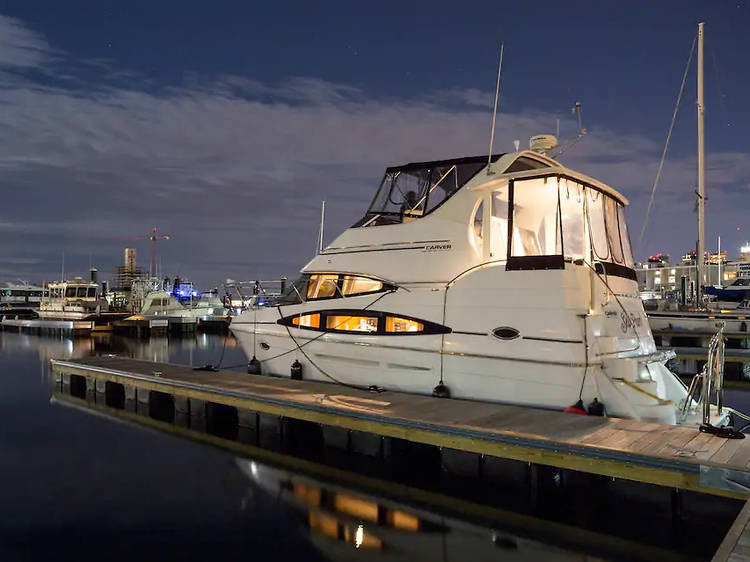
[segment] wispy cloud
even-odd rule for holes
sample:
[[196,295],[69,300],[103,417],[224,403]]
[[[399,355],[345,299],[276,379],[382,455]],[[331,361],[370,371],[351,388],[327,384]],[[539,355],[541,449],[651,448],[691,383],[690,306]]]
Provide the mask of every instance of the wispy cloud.
[[[0,18],[0,68],[49,69],[50,59],[63,60],[54,66],[55,80],[35,78],[33,73],[23,73],[0,91],[0,168],[3,174],[0,225],[5,240],[0,259],[25,252],[49,264],[18,264],[20,274],[50,277],[57,270],[61,251],[80,255],[80,267],[86,267],[91,252],[102,269],[119,262],[122,244],[117,237],[147,233],[154,224],[174,235],[163,247],[163,266],[205,280],[291,274],[311,255],[320,199],[328,202],[328,233],[338,232],[358,219],[371,197],[384,167],[402,162],[486,153],[492,93],[473,90],[433,91],[418,99],[377,99],[352,86],[301,76],[272,85],[233,75],[210,80],[192,75],[179,84],[153,84],[129,70],[100,64],[102,79],[93,85],[77,79],[76,66],[97,67],[97,61],[72,60],[16,20]],[[599,124],[590,124],[589,136],[563,157],[567,163],[620,189],[635,203],[631,229],[637,231],[660,153],[660,143],[638,135],[624,136]],[[530,135],[551,131],[557,116],[530,109],[499,116],[496,148],[510,151],[516,138],[525,145]],[[746,192],[750,175],[750,155],[738,153],[710,155],[716,201]],[[694,169],[691,158],[670,160],[659,194],[659,207],[666,203],[689,213]],[[656,226],[654,233],[664,237],[669,233]],[[563,128],[574,130],[572,121],[563,121]]]

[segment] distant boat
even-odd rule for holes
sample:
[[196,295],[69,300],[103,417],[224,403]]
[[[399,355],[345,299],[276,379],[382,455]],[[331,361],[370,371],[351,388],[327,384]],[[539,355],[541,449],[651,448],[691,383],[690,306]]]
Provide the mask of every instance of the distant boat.
[[750,299],[750,278],[737,278],[734,282],[726,286],[703,286],[703,292],[707,295],[715,296],[717,301],[724,302],[740,302],[744,300]]
[[226,314],[226,308],[220,298],[215,293],[205,293],[198,295],[194,298],[186,298],[182,295],[179,299],[173,294],[162,289],[158,289],[147,293],[142,306],[137,315],[130,318],[178,317],[185,318],[197,318],[209,316],[222,316]]
[[13,284],[8,282],[5,287],[0,287],[0,316],[11,315],[32,315],[39,307],[43,292],[43,287],[24,283]]
[[66,320],[85,320],[97,316],[108,311],[108,304],[106,300],[100,293],[99,284],[95,281],[86,281],[79,277],[74,278],[76,279],[49,283],[46,288],[47,294],[40,304],[37,314],[41,319]]

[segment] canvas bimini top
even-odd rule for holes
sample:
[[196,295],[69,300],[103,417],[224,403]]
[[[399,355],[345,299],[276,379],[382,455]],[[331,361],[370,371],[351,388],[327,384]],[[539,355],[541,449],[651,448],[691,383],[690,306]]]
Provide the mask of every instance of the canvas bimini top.
[[[481,155],[443,160],[410,163],[398,166],[388,167],[377,191],[364,217],[353,226],[373,226],[398,223],[427,215],[436,209],[488,165],[488,155]],[[521,156],[513,161],[502,173],[511,173],[550,167],[547,162],[527,156]],[[497,162],[505,153],[492,155],[492,163]]]

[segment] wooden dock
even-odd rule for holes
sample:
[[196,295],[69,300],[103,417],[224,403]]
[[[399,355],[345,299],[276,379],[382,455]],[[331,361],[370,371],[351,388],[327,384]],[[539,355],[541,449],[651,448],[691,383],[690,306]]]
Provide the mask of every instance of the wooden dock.
[[175,408],[190,408],[194,401],[229,406],[244,416],[248,412],[302,420],[329,427],[394,438],[477,455],[484,455],[704,493],[744,499],[750,494],[750,439],[728,440],[698,432],[697,428],[673,426],[612,418],[591,417],[537,409],[389,392],[377,393],[326,383],[256,376],[234,371],[201,371],[185,366],[106,356],[73,361],[51,360],[52,371],[60,382],[83,387],[83,391],[111,388],[131,399],[146,400],[165,395],[173,399]]
[[86,320],[48,320],[36,318],[31,319],[11,318],[5,317],[0,324],[3,329],[14,329],[18,331],[47,332],[58,332],[74,334],[85,334],[95,330],[95,325],[94,321]]

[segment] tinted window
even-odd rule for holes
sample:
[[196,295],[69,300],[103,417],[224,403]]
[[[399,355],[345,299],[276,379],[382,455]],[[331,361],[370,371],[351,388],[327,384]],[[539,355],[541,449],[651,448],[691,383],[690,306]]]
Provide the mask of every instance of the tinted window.
[[316,313],[314,314],[310,314],[298,316],[292,318],[292,324],[299,327],[318,328],[320,327],[320,314]]
[[338,288],[337,289],[338,274],[332,275],[312,275],[310,276],[307,288],[307,299],[314,299],[329,298],[337,296]]
[[383,284],[381,281],[359,276],[343,276],[342,287],[342,292],[344,296],[348,296],[365,293],[376,292],[383,289]]

